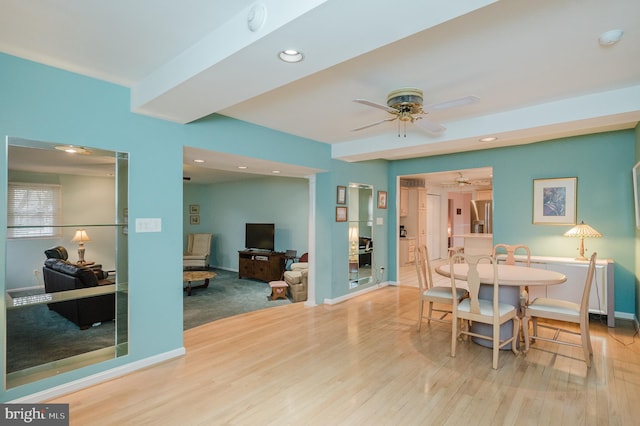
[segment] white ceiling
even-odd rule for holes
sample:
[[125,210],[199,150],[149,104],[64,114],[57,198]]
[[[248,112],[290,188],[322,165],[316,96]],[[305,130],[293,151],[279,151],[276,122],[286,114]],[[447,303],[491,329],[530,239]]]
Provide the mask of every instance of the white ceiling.
[[[559,137],[634,127],[640,120],[640,5],[637,0],[499,0],[399,0],[375,3],[368,0],[236,0],[232,2],[217,0],[150,0],[97,2],[82,0],[3,0],[0,4],[0,51],[130,87],[133,112],[184,123],[217,113],[332,145],[333,157],[351,161],[378,158],[397,159],[535,142]],[[349,130],[389,117],[387,112],[351,102],[358,97],[385,104],[388,91],[409,86],[423,89],[426,103],[435,103],[467,95],[479,96],[480,103],[432,113],[429,117],[448,128],[444,134],[434,137],[415,125],[408,128],[406,137],[398,138],[396,123],[385,123],[356,133]],[[264,5],[266,18],[262,27],[253,33],[246,25],[253,5]],[[625,34],[618,44],[604,48],[597,43],[600,33],[619,27]],[[306,60],[296,65],[278,61],[277,52],[290,47],[303,51]],[[494,143],[480,143],[478,139],[491,134],[500,138]],[[217,168],[216,155],[208,153],[207,168]],[[291,171],[291,176],[309,174],[309,169]],[[206,153],[185,151],[185,158]]]

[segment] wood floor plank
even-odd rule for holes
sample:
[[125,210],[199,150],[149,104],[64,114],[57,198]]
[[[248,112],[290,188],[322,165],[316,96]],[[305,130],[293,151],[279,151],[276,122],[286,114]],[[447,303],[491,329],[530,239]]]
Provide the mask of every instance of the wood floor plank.
[[594,353],[592,369],[587,369],[580,351],[538,341],[526,355],[515,357],[511,351],[501,351],[498,371],[491,368],[491,350],[470,342],[459,342],[456,358],[450,357],[450,324],[424,323],[420,332],[416,331],[417,307],[417,288],[410,286],[384,287],[334,306],[306,307],[299,303],[277,307],[216,321],[184,332],[186,355],[50,401],[70,404],[70,424],[75,425],[224,425],[228,424],[293,425],[354,425],[496,424],[553,425],[558,424],[619,425],[634,424],[640,415],[640,350],[635,340],[635,328],[630,321],[618,321],[614,330],[596,320],[592,324]]

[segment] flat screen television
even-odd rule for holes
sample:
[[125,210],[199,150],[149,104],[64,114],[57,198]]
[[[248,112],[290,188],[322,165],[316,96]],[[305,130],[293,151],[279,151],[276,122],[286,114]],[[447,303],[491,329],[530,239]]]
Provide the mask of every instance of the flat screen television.
[[273,251],[274,247],[275,225],[272,223],[246,223],[245,244],[246,249],[254,249],[268,251]]

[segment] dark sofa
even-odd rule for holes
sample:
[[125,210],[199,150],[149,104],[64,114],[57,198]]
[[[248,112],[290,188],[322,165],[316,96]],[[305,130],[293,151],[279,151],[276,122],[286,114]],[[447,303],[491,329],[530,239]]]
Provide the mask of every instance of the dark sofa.
[[[71,264],[61,259],[50,258],[46,260],[43,269],[43,276],[46,293],[53,293],[63,291],[93,287],[100,285],[114,284],[110,281],[104,280],[106,277],[87,267]],[[87,329],[95,323],[113,320],[115,316],[115,294],[107,294],[47,304],[53,310],[76,324],[82,329]]]

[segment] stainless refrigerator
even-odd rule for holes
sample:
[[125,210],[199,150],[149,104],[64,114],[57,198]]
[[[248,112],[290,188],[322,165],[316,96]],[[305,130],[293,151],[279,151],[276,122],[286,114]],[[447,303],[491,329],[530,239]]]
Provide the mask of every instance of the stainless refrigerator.
[[472,200],[470,203],[470,233],[481,233],[492,234],[492,200]]

